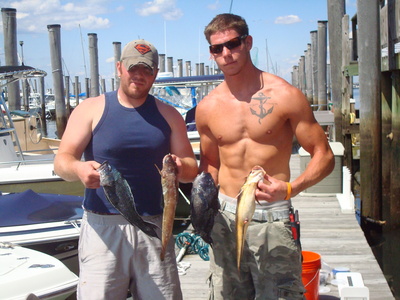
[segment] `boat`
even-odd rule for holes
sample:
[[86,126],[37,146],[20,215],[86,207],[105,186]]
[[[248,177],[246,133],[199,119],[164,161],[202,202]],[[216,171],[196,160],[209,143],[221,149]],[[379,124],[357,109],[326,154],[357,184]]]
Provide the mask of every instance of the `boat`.
[[31,190],[27,190],[21,193],[11,193],[0,196],[0,242],[6,243],[7,242],[43,252],[60,260],[69,266],[76,272],[80,226],[83,214],[82,204],[83,198],[82,196],[43,193],[37,193]]
[[[54,172],[53,160],[61,140],[48,138],[42,136],[40,123],[41,121],[40,115],[36,112],[22,111],[10,111],[7,104],[3,92],[0,99],[0,191],[9,193],[20,192],[31,189],[39,193],[55,193],[73,195],[83,195],[84,191],[84,185],[80,182],[69,182],[65,181]],[[21,79],[40,76],[45,76],[46,72],[27,66],[2,66],[0,69],[0,75],[1,87]]]
[[59,300],[66,299],[76,291],[78,281],[78,277],[56,258],[41,252],[9,243],[0,243],[0,298],[9,300],[32,299],[36,299]]

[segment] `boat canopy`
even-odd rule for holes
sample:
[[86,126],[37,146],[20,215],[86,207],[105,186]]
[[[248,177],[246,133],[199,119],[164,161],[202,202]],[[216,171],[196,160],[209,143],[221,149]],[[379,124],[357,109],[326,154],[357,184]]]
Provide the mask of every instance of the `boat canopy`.
[[0,227],[1,227],[36,224],[42,223],[82,219],[83,212],[82,205],[83,197],[70,195],[37,193],[29,189],[20,193],[13,193],[0,196]]
[[22,65],[20,66],[0,66],[0,80],[5,81],[5,83],[1,83],[0,87],[3,87],[11,83],[21,79],[25,79],[35,77],[43,77],[47,75],[45,71],[34,68],[29,66]]

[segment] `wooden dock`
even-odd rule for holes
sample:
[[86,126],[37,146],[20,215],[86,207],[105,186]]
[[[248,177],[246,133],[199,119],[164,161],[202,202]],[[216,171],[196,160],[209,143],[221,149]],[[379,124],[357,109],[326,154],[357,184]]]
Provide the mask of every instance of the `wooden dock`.
[[[301,240],[303,250],[315,252],[321,254],[322,262],[331,268],[346,267],[351,271],[361,273],[365,286],[369,287],[370,300],[378,300],[395,299],[381,270],[370,248],[362,230],[358,224],[354,214],[342,214],[338,201],[335,196],[331,195],[308,196],[304,194],[300,194],[292,199],[294,207],[299,210],[301,225]],[[184,255],[182,262],[190,263],[190,267],[186,270],[186,274],[180,276],[181,284],[185,300],[203,300],[208,299],[208,286],[207,281],[209,262],[202,260],[198,254]],[[327,300],[340,299],[337,286],[330,284],[325,285],[330,291],[320,295],[320,300]],[[291,160],[291,166],[292,178],[297,177],[300,171],[300,156],[294,153]]]

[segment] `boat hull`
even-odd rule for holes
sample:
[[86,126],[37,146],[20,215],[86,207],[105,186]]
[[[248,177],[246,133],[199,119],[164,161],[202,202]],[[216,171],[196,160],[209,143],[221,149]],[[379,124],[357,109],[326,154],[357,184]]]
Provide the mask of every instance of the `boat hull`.
[[15,299],[26,299],[28,295],[33,294],[41,299],[56,300],[61,300],[66,299],[76,291],[78,281],[78,277],[72,272],[61,262],[57,259],[49,255],[30,249],[23,247],[15,246],[8,244],[0,244],[0,289],[2,299],[14,300]]

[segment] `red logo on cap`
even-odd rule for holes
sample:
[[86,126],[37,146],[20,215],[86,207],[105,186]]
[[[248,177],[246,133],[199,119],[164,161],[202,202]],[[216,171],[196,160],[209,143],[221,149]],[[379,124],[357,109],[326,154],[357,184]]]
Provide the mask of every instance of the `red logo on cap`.
[[139,53],[141,53],[143,55],[149,52],[151,52],[151,48],[147,45],[143,44],[139,44],[135,46],[135,47]]

